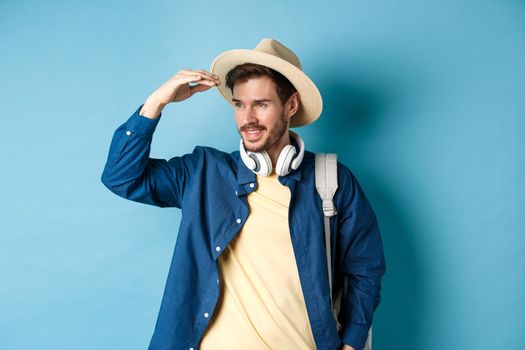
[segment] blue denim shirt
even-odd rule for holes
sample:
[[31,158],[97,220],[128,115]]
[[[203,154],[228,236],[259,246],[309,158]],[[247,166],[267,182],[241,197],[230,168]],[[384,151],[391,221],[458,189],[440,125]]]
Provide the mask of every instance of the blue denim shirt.
[[[216,307],[221,287],[218,259],[228,244],[239,232],[249,215],[246,195],[257,189],[256,175],[242,163],[238,151],[227,153],[208,147],[196,147],[192,153],[166,160],[149,158],[152,136],[160,118],[155,120],[139,115],[142,104],[129,119],[115,131],[101,181],[115,194],[131,200],[161,207],[175,207],[183,209],[180,228],[156,325],[149,349],[154,350],[197,349]],[[289,224],[291,239],[307,311],[317,350],[337,350],[343,342],[359,349],[363,348],[372,320],[373,314],[380,301],[381,278],[386,270],[381,239],[376,217],[357,181],[348,168],[338,163],[338,178],[339,186],[334,199],[338,214],[331,219],[331,230],[334,295],[347,280],[347,290],[339,317],[343,329],[338,332],[331,309],[324,236],[322,202],[315,189],[314,154],[307,151],[300,167],[284,177],[279,177],[279,181],[290,189]]]

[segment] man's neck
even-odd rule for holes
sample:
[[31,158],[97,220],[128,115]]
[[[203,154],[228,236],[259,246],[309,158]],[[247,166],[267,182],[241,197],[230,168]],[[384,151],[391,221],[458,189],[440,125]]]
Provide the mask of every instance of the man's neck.
[[271,159],[273,168],[275,169],[277,162],[278,159],[281,152],[284,148],[287,145],[291,144],[289,133],[288,129],[279,140],[267,150],[267,152]]

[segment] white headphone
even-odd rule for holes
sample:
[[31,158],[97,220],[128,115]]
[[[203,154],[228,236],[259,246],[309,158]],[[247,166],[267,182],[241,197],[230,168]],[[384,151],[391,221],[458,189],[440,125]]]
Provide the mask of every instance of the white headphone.
[[[290,135],[296,142],[299,147],[299,153],[297,153],[296,147],[290,144],[285,146],[281,152],[278,158],[275,171],[277,175],[284,176],[288,174],[293,170],[297,169],[303,160],[304,154],[304,142],[296,133],[289,131]],[[272,172],[272,162],[267,152],[266,151],[258,152],[254,152],[246,151],[244,147],[242,137],[240,143],[240,152],[241,158],[245,165],[257,175],[266,176],[270,175]]]

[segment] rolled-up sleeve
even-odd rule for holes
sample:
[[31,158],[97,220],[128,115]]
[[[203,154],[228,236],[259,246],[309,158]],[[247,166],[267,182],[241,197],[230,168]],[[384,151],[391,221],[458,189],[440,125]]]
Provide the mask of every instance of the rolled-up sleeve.
[[126,122],[116,129],[112,139],[108,156],[101,178],[102,183],[114,193],[124,198],[138,202],[163,207],[181,207],[184,185],[193,164],[192,155],[187,155],[173,158],[169,160],[149,158],[152,138],[160,118],[150,119],[139,114],[142,104]]
[[386,269],[383,247],[378,223],[375,214],[358,182],[348,169],[343,166],[342,175],[339,180],[346,182],[340,195],[339,214],[339,234],[341,238],[341,264],[340,268],[347,278],[347,290],[341,308],[343,322],[342,337],[343,343],[348,344],[359,350],[364,347],[373,318],[373,314],[380,301],[381,281]]

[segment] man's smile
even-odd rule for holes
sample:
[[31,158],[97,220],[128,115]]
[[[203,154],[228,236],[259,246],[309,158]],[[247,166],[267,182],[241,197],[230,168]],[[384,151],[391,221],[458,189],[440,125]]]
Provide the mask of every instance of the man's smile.
[[257,125],[247,125],[240,128],[240,130],[241,134],[245,137],[242,137],[247,141],[251,142],[255,142],[259,140],[263,135],[266,130],[267,129],[263,126]]

